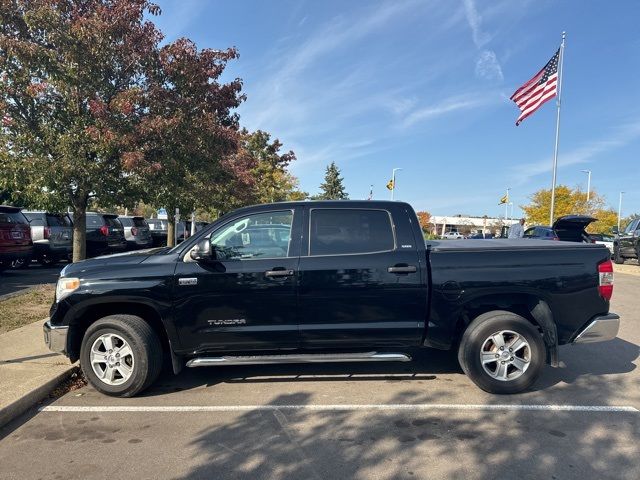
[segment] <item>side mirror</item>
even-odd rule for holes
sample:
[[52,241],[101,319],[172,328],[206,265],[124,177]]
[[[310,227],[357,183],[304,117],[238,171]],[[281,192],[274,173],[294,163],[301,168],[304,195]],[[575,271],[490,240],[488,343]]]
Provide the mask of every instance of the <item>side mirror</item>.
[[191,259],[197,262],[205,262],[210,261],[215,258],[212,254],[211,244],[209,239],[201,239],[191,251],[190,254]]
[[617,226],[613,226],[611,229],[611,232],[615,235],[616,235],[620,232],[619,231]]

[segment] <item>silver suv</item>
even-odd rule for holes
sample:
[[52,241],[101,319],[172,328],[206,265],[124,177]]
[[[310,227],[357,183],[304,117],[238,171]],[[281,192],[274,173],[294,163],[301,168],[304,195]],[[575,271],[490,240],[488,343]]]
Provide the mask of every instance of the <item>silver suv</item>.
[[34,256],[42,265],[49,266],[54,265],[63,259],[68,259],[72,251],[73,228],[72,223],[69,217],[66,213],[54,213],[42,211],[22,211],[30,223],[31,234],[34,246]]
[[124,233],[127,244],[127,250],[141,249],[146,248],[151,248],[153,243],[149,226],[142,216],[119,216],[118,218],[124,228]]

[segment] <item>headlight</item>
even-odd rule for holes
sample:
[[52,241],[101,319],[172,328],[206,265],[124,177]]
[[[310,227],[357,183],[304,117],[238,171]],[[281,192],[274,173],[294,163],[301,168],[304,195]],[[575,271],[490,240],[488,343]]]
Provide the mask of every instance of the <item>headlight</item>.
[[69,277],[71,278],[59,278],[56,288],[56,302],[58,302],[79,288],[80,284],[80,278]]

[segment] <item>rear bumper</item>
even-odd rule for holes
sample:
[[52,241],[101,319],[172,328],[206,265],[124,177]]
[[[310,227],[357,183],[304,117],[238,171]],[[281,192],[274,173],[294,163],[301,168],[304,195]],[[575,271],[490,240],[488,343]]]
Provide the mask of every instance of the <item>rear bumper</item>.
[[592,320],[575,338],[572,343],[591,343],[605,341],[614,339],[617,336],[619,328],[620,318],[617,314],[609,313],[610,314],[594,317]]
[[72,244],[64,245],[58,245],[52,244],[47,241],[34,243],[35,251],[35,255],[53,255],[64,256],[72,253]]
[[33,246],[29,245],[30,246],[21,246],[15,247],[15,246],[4,248],[2,252],[0,252],[0,262],[4,262],[8,263],[14,260],[31,257],[34,251]]

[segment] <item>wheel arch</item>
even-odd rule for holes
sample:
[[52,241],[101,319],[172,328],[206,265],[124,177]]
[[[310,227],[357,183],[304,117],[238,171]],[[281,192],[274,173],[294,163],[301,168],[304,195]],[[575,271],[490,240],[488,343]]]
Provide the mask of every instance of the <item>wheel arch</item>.
[[547,353],[546,362],[553,366],[558,366],[558,342],[557,329],[551,308],[546,300],[532,293],[511,293],[507,294],[490,294],[472,299],[462,305],[455,332],[456,344],[458,344],[464,332],[474,319],[483,314],[493,311],[507,311],[521,316],[537,327],[542,334]]
[[122,314],[138,316],[151,326],[160,339],[163,351],[170,354],[174,371],[176,373],[182,368],[182,364],[173,353],[172,345],[177,341],[168,330],[159,311],[151,305],[143,302],[110,300],[88,305],[77,311],[69,323],[69,337],[67,343],[67,349],[70,360],[74,362],[79,359],[81,343],[87,329],[98,320],[107,316],[118,314]]

